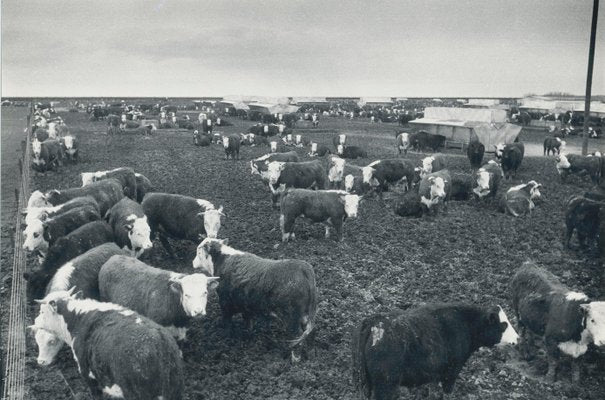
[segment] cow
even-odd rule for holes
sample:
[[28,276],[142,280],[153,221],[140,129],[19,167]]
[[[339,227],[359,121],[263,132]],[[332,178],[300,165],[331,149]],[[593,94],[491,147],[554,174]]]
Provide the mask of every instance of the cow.
[[342,241],[342,228],[344,221],[348,218],[357,218],[360,196],[339,190],[322,190],[316,191],[305,189],[287,189],[283,195],[280,204],[280,226],[282,234],[282,241],[285,242],[295,239],[295,235],[293,231],[294,224],[298,216],[303,216],[315,223],[319,222],[325,225],[325,238],[328,238],[330,234],[329,228],[331,224],[336,231],[338,241]]
[[[29,207],[23,211],[26,213],[25,222],[26,225],[30,225],[36,221],[42,222],[49,218],[53,218],[62,213],[71,210],[71,209],[89,205],[96,208],[97,212],[100,213],[98,204],[95,199],[89,196],[77,197],[71,200],[56,206],[42,207]],[[36,196],[42,192],[34,192]]]
[[83,225],[89,222],[98,220],[101,218],[97,208],[90,206],[83,206],[69,210],[60,214],[54,218],[43,221],[35,221],[24,230],[25,239],[21,248],[30,252],[36,251],[44,257],[47,251],[59,238],[64,236]]
[[44,193],[37,191],[32,194],[28,202],[28,209],[30,206],[42,207],[55,206],[66,202],[75,198],[89,196],[96,200],[98,205],[100,214],[103,215],[116,203],[124,196],[122,186],[116,179],[106,179],[80,188],[70,188],[62,190],[58,190],[54,189]]
[[347,137],[346,134],[339,134],[334,136],[333,135],[332,141],[334,148],[337,149],[339,145],[345,146]]
[[298,154],[294,150],[289,152],[281,153],[274,153],[266,154],[262,156],[250,161],[251,174],[255,174],[260,175],[263,180],[268,182],[267,169],[268,171],[268,164],[273,161],[292,162],[298,162],[299,160]]
[[451,176],[448,169],[444,169],[424,176],[420,181],[418,191],[421,203],[426,207],[422,209],[427,213],[434,209],[436,214],[439,203],[442,204],[445,210],[451,194]]
[[114,237],[110,227],[104,221],[97,220],[82,225],[64,236],[59,238],[49,247],[48,252],[40,267],[28,273],[24,273],[24,277],[28,280],[28,287],[33,298],[38,298],[44,295],[43,290],[45,286],[50,280],[60,266],[93,248],[108,242],[113,242]]
[[420,173],[421,177],[441,170],[446,168],[446,163],[444,155],[439,153],[433,155],[422,159],[422,165]]
[[393,207],[394,212],[398,215],[404,217],[421,217],[423,214],[423,210],[420,195],[415,191],[411,190],[406,192],[399,198],[398,198]]
[[[524,154],[524,150],[522,151],[521,147],[517,146],[510,145],[506,145],[502,150],[501,163],[502,170],[504,174],[505,179],[512,179],[513,175],[516,176],[517,169],[518,169],[522,162]],[[519,144],[523,145],[521,143],[513,143],[514,145]]]
[[403,154],[401,153],[407,154],[408,149],[410,146],[410,134],[405,132],[397,132],[396,135],[396,146],[400,155]]
[[311,141],[310,140],[309,138],[301,135],[300,134],[296,134],[294,137],[294,145],[297,147],[305,147],[309,145]]
[[[314,328],[318,300],[315,276],[312,266],[305,261],[290,259],[272,260],[259,257],[251,253],[242,252],[229,246],[226,240],[206,238],[197,247],[196,256],[192,264],[194,269],[200,269],[210,276],[216,276],[220,278],[217,290],[221,310],[224,321],[231,327],[232,316],[241,313],[249,328],[253,322],[253,318],[273,316],[284,323],[291,339],[289,342],[292,347],[302,344]],[[293,350],[290,358],[295,362],[301,359]]]
[[64,156],[61,144],[58,140],[50,139],[41,142],[36,139],[32,143],[32,160],[34,168],[40,171],[44,172],[50,169],[57,169],[57,167],[62,165],[62,161]]
[[44,329],[70,345],[80,374],[88,386],[94,398],[101,399],[104,394],[114,398],[179,400],[183,398],[184,382],[184,368],[181,353],[176,342],[168,330],[147,318],[123,307],[109,303],[104,303],[91,299],[79,299],[77,293],[72,295],[73,290],[52,292],[40,301],[40,312],[34,323],[34,330]]
[[598,184],[600,180],[602,165],[603,161],[601,157],[589,156],[584,156],[572,154],[561,154],[556,157],[557,163],[556,167],[562,182],[565,182],[567,178],[570,174],[577,174],[581,176],[585,175],[589,175],[594,184]]
[[71,135],[67,135],[62,137],[60,141],[62,146],[62,149],[67,158],[73,163],[77,163],[79,159],[79,145],[78,141],[76,137]]
[[503,176],[502,168],[493,160],[484,165],[475,172],[475,182],[472,189],[474,194],[480,199],[489,196],[494,197],[497,193],[500,182]]
[[85,172],[81,173],[82,187],[84,187],[94,182],[106,179],[114,179],[120,182],[123,189],[124,195],[134,200],[137,199],[136,175],[133,169],[128,167],[121,167],[112,170],[89,172]]
[[363,176],[363,168],[352,164],[345,164],[344,174],[344,190],[350,193],[360,194],[364,193]]
[[472,176],[468,174],[464,173],[450,173],[451,177],[451,191],[449,197],[450,200],[459,201],[464,201],[468,200],[471,196],[474,182]]
[[446,138],[442,135],[438,135],[429,133],[425,131],[421,131],[410,135],[410,146],[416,151],[423,151],[426,149],[430,149],[434,152],[444,147]]
[[328,146],[322,145],[324,144],[319,144],[315,142],[311,142],[311,148],[309,154],[309,156],[313,157],[316,156],[322,157],[326,155],[327,154],[331,154],[331,151]]
[[147,194],[143,200],[142,205],[144,212],[147,217],[153,239],[158,231],[161,242],[170,255],[175,257],[167,238],[182,239],[197,242],[205,237],[217,237],[221,224],[221,216],[225,216],[222,206],[217,209],[209,201],[181,195],[155,192]]
[[272,195],[272,204],[276,207],[280,195],[286,188],[305,188],[326,189],[327,177],[323,164],[320,160],[303,162],[289,162],[273,161],[268,164],[267,176],[269,181],[269,185]]
[[362,168],[363,185],[374,190],[382,197],[382,192],[388,189],[389,184],[396,183],[405,179],[406,187],[408,191],[417,180],[418,172],[411,161],[399,159],[386,159],[375,161]]
[[[121,250],[113,243],[107,243],[93,248],[60,267],[47,284],[46,289],[33,279],[24,273],[28,282],[28,290],[33,298],[40,298],[52,292],[68,290],[73,287],[76,292],[81,290],[83,298],[99,299],[98,280],[98,272],[102,264],[112,255],[121,254]],[[39,351],[36,363],[41,366],[47,366],[53,363],[64,342],[48,331],[31,326]]]
[[146,194],[153,191],[154,189],[153,185],[149,179],[145,176],[139,173],[135,173],[135,177],[137,189],[137,197],[136,202],[141,203],[143,199]]
[[440,382],[444,393],[448,394],[453,391],[455,382],[465,363],[472,354],[481,347],[492,347],[498,345],[516,344],[518,336],[501,307],[486,307],[463,303],[434,303],[402,310],[372,315],[364,319],[354,331],[352,343],[353,373],[353,382],[356,389],[363,398],[381,400],[398,398],[399,386],[413,387],[432,382]]
[[222,142],[225,152],[225,159],[229,159],[230,155],[233,160],[240,158],[239,154],[240,146],[240,140],[238,135],[235,134],[231,135],[222,137]]
[[483,160],[485,150],[485,146],[478,140],[471,140],[468,145],[467,150],[467,156],[469,160],[472,170],[476,170],[480,168]]
[[219,278],[197,273],[188,275],[164,270],[152,267],[134,258],[122,255],[117,255],[110,258],[101,268],[98,276],[100,299],[107,302],[121,305],[149,318],[159,324],[168,328],[177,340],[185,340],[188,322],[191,318],[206,315],[206,307],[209,289],[216,287]]
[[523,158],[524,154],[524,144],[521,142],[515,142],[508,144],[500,143],[496,145],[494,145],[495,151],[495,155],[497,160],[501,160],[503,153],[504,149],[508,147],[516,147],[520,150],[522,158]]
[[117,203],[105,214],[104,218],[109,224],[113,232],[116,244],[121,248],[129,250],[131,255],[138,258],[147,250],[152,248],[152,243],[150,237],[151,233],[151,229],[147,221],[142,205],[130,199],[125,197]]
[[195,130],[193,134],[193,141],[194,145],[206,147],[210,145],[212,141],[212,137],[206,134],[200,134],[198,130]]
[[589,197],[581,196],[574,196],[567,201],[565,209],[565,221],[566,225],[565,242],[566,247],[570,248],[570,240],[575,230],[577,234],[579,243],[581,248],[585,248],[592,240],[596,243],[600,225],[605,218],[605,196],[602,196],[600,201],[597,199],[591,199],[592,194],[589,194]]
[[337,154],[342,157],[346,159],[367,158],[367,151],[358,146],[351,146],[337,145]]
[[521,184],[510,188],[508,190],[500,199],[500,210],[513,216],[516,217],[527,214],[531,215],[531,211],[535,208],[534,200],[541,197],[539,189],[542,185],[532,180],[525,184]]
[[37,140],[40,142],[43,142],[50,138],[49,137],[48,130],[41,128],[37,128],[33,133],[34,141]]
[[512,302],[520,328],[521,336],[526,344],[526,354],[533,341],[532,336],[536,335],[543,338],[548,360],[547,380],[555,381],[557,376],[558,357],[562,355],[572,358],[572,381],[577,382],[580,377],[578,358],[586,353],[589,343],[598,346],[605,346],[605,302],[590,301],[584,293],[573,291],[561,283],[555,275],[531,262],[525,262],[515,274],[510,283],[510,291]]
[[544,149],[543,155],[547,156],[548,154],[549,156],[552,151],[553,156],[555,154],[555,150],[559,155],[561,152],[561,148],[565,148],[566,142],[557,137],[546,137],[544,141],[543,147]]
[[335,156],[328,156],[328,186],[331,188],[340,188],[344,178],[345,160],[339,157]]

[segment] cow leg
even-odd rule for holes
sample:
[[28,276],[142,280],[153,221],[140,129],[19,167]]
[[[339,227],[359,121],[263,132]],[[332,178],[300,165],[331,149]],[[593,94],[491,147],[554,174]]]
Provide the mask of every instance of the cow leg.
[[285,214],[281,214],[280,217],[280,226],[282,234],[282,242],[287,242],[291,239],[294,240],[295,236],[293,232],[294,222],[295,224],[295,218],[290,218],[292,217],[286,218]]
[[343,218],[338,218],[340,219],[336,219],[332,220],[332,225],[334,226],[336,233],[338,241],[342,241],[343,239],[342,229],[343,225]]
[[392,382],[388,377],[380,376],[375,376],[372,380],[372,387],[374,390],[374,398],[377,400],[393,400],[397,398],[399,386],[396,382]]
[[169,253],[170,257],[174,259],[175,257],[174,251],[173,250],[167,238],[164,234],[160,232],[159,237],[160,240],[163,246],[168,253]]
[[572,383],[577,384],[580,382],[581,376],[581,364],[579,360],[575,358],[574,357],[571,361],[571,377]]
[[564,240],[566,248],[570,248],[570,240],[573,234],[574,228],[573,226],[567,226],[565,236],[565,240]]

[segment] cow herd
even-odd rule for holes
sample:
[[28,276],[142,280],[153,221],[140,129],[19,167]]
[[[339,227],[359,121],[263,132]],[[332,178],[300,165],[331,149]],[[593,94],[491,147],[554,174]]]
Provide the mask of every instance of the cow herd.
[[[184,365],[178,342],[186,339],[191,319],[205,316],[210,290],[216,290],[223,321],[233,330],[232,316],[241,314],[247,327],[260,317],[270,317],[283,322],[290,359],[298,363],[316,325],[318,290],[313,267],[305,260],[264,258],[231,247],[226,239],[219,239],[221,224],[229,210],[203,199],[158,191],[147,177],[126,166],[110,170],[81,173],[82,187],[32,192],[26,211],[23,249],[38,256],[39,266],[26,272],[29,296],[41,305],[31,329],[35,334],[39,365],[50,365],[65,344],[71,348],[79,372],[95,398],[180,399],[184,397]],[[427,132],[397,132],[395,145],[400,157],[378,159],[362,167],[347,161],[368,156],[364,147],[349,145],[347,134],[334,135],[330,146],[303,137],[278,124],[275,133],[282,140],[269,142],[265,131],[223,136],[208,129],[193,132],[195,146],[222,145],[227,159],[239,160],[241,145],[270,145],[271,152],[249,161],[251,170],[268,188],[272,206],[279,209],[279,226],[283,243],[296,239],[295,222],[300,218],[324,225],[326,239],[333,228],[338,241],[343,240],[343,225],[348,218],[356,218],[363,203],[390,191],[399,193],[395,213],[405,216],[436,215],[452,200],[484,200],[497,197],[501,179],[513,179],[524,158],[524,146],[520,142],[495,146],[495,160],[483,162],[485,147],[476,140],[468,145],[470,173],[452,173],[448,168],[448,157],[436,152],[415,163],[406,157],[408,150],[440,150],[444,140]],[[480,347],[517,344],[520,339],[503,309],[497,305],[489,307],[463,303],[433,303],[401,311],[371,315],[356,325],[351,346],[353,383],[363,398],[396,399],[399,386],[414,386],[440,381],[444,393],[450,393],[465,362]],[[563,286],[554,275],[533,263],[523,264],[511,280],[510,292],[525,351],[535,351],[532,337],[543,337],[549,361],[548,377],[556,378],[558,357],[565,354],[576,362],[591,345],[605,346],[605,304]],[[567,244],[575,230],[582,245],[599,235],[604,241],[605,196],[598,191],[571,198],[567,205]],[[157,236],[170,257],[175,255],[169,240],[185,240],[198,245],[191,265],[197,273],[182,274],[150,266],[139,259],[151,251]],[[531,180],[499,193],[498,208],[514,217],[530,214],[540,196],[540,183]],[[603,176],[604,162],[600,154],[584,157],[558,152],[556,167],[564,180],[569,173],[588,174],[597,184]],[[62,135],[61,150],[67,152],[67,142],[78,143],[73,135]],[[58,156],[45,159],[41,150],[38,157],[47,165],[60,161]],[[31,147],[35,150],[52,138],[41,142],[36,135]],[[306,147],[310,150],[304,157],[295,148]],[[561,147],[555,139],[548,149]]]

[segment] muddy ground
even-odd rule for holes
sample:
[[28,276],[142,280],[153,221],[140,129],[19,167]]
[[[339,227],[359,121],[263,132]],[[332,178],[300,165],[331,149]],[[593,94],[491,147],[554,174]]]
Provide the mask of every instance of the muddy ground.
[[[80,138],[82,163],[65,166],[58,173],[33,174],[31,191],[80,186],[79,173],[128,166],[149,177],[159,191],[203,198],[224,207],[226,215],[219,237],[228,238],[232,247],[270,258],[300,258],[313,264],[317,278],[319,294],[316,338],[303,362],[292,366],[280,344],[284,337],[278,329],[260,326],[251,338],[230,337],[221,324],[215,293],[210,296],[208,316],[194,323],[182,348],[186,364],[186,399],[350,399],[355,396],[350,376],[350,330],[368,314],[428,302],[466,301],[486,305],[502,305],[515,324],[507,291],[509,280],[523,261],[534,260],[559,276],[566,284],[595,298],[603,297],[601,282],[603,270],[595,254],[563,249],[563,203],[570,195],[588,190],[590,182],[572,178],[566,185],[559,182],[553,158],[526,157],[516,179],[505,187],[533,179],[543,184],[543,200],[529,217],[516,219],[498,212],[494,202],[452,202],[446,215],[419,219],[398,218],[391,210],[389,201],[370,200],[362,204],[358,219],[346,221],[343,242],[323,239],[323,226],[298,221],[295,242],[281,245],[277,211],[271,209],[269,192],[257,177],[250,175],[248,160],[266,153],[268,148],[242,147],[240,161],[225,160],[222,146],[193,147],[190,131],[157,131],[150,137],[124,135],[116,138],[105,149],[105,122],[88,122],[86,114],[71,113],[62,115],[74,134]],[[461,372],[452,399],[600,399],[605,397],[604,359],[593,355],[584,367],[584,384],[571,386],[568,368],[563,370],[559,383],[544,382],[545,363],[540,358],[530,363],[521,360],[515,349],[476,352]],[[35,359],[37,349],[33,338],[29,336],[27,359],[28,400],[88,398],[69,351],[63,349],[58,362],[50,368],[38,368]],[[361,166],[376,159],[395,156],[393,125],[323,118],[320,128],[349,133],[351,143],[367,147],[370,157],[354,161]],[[142,257],[146,263],[169,270],[190,272],[196,245],[177,242],[178,258],[172,261],[157,240],[152,251]],[[468,160],[457,150],[449,150],[447,159],[451,171],[469,171]],[[242,132],[251,122],[232,119],[234,126],[218,129],[226,133]],[[329,145],[333,133],[304,131],[311,138]],[[541,143],[545,134],[532,132],[521,135],[523,140]],[[406,155],[417,163],[423,154]],[[603,146],[603,142],[591,141],[591,147]],[[31,307],[30,317],[37,311]]]

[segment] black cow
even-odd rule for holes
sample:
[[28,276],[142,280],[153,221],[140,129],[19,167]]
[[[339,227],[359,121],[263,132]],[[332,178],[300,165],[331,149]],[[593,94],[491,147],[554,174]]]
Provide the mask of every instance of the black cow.
[[555,137],[546,137],[543,145],[544,151],[543,155],[550,155],[551,151],[554,156],[555,150],[559,155],[561,146],[564,146],[565,142],[560,139],[561,138]]
[[510,179],[514,176],[516,176],[517,169],[519,168],[522,162],[524,154],[524,146],[523,151],[519,145],[523,146],[523,143],[513,143],[513,144],[505,146],[502,151],[502,162],[501,164],[505,179]]
[[[570,248],[570,240],[575,229],[577,234],[579,243],[581,248],[585,248],[593,240],[596,244],[601,219],[605,219],[605,195],[601,201],[581,196],[574,196],[567,201],[565,209],[565,220],[566,226],[565,245]],[[588,197],[594,197],[591,193]]]
[[467,156],[471,165],[471,169],[475,170],[481,167],[482,162],[485,150],[485,146],[478,140],[474,140],[469,143],[467,150]]
[[358,146],[351,146],[337,145],[337,151],[338,155],[346,159],[367,158],[368,155],[366,150]]
[[426,149],[430,149],[434,152],[444,147],[446,138],[442,135],[437,135],[424,131],[420,131],[410,135],[410,146],[416,151],[423,151]]

